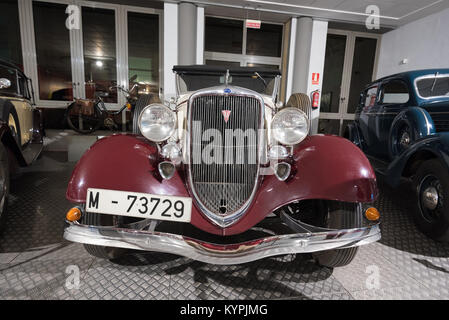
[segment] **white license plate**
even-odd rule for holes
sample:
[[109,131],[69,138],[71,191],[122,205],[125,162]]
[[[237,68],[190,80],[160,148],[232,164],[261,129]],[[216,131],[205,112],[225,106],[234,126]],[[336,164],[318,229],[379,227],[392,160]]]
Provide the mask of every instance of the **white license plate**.
[[89,188],[87,192],[86,203],[86,211],[96,213],[152,219],[179,222],[190,222],[191,218],[192,199],[187,197],[165,196],[123,191]]

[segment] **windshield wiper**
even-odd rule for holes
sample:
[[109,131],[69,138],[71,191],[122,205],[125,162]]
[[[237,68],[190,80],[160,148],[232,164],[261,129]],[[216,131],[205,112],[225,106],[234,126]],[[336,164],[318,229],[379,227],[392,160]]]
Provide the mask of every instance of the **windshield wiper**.
[[254,73],[264,84],[265,88],[267,88],[267,86],[268,86],[266,81],[265,80],[258,72],[254,72]]
[[436,71],[435,76],[431,89],[430,93],[432,94],[434,90],[434,88],[436,84],[437,78],[439,74],[439,72],[437,72]]

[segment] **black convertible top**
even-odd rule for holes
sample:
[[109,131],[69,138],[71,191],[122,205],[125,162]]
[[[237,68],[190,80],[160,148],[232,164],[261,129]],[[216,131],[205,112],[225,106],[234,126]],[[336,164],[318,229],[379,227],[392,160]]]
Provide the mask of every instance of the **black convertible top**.
[[0,67],[5,67],[17,70],[21,76],[25,78],[25,79],[29,79],[24,73],[20,67],[12,62],[7,61],[2,59],[0,59]]
[[260,67],[245,67],[235,66],[229,67],[225,66],[205,65],[179,65],[173,67],[173,71],[180,74],[225,74],[229,70],[230,74],[239,74],[244,75],[246,74],[251,75],[257,72],[261,75],[269,76],[274,77],[282,74],[279,70]]

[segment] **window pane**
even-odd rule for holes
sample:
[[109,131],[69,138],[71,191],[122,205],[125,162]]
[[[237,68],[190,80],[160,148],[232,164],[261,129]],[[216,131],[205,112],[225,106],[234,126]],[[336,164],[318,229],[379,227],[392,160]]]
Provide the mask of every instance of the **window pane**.
[[346,42],[346,36],[340,35],[328,34],[326,47],[322,94],[320,112],[337,113],[339,112],[341,88],[342,76],[343,72]]
[[226,66],[233,67],[240,66],[240,63],[238,62],[221,61],[219,60],[206,60],[206,65],[222,66]]
[[365,97],[365,102],[364,104],[365,108],[369,108],[374,106],[376,104],[376,100],[378,88],[376,87],[372,87],[367,90]]
[[376,39],[357,37],[355,41],[355,48],[353,62],[349,97],[348,104],[348,113],[354,113],[356,109],[360,93],[366,85],[372,82],[372,78],[375,58],[377,42]]
[[243,21],[239,20],[224,19],[218,18],[206,17],[205,32],[205,50],[208,51],[233,53],[242,54],[243,25]]
[[321,134],[326,134],[339,135],[340,127],[340,120],[320,119],[319,118],[318,133]]
[[35,43],[36,47],[39,87],[39,97],[43,100],[73,100],[72,85],[70,44],[69,32],[65,25],[67,16],[65,12],[66,5],[52,3],[38,2],[33,2],[33,7],[35,34]]
[[22,67],[22,59],[21,46],[20,31],[18,9],[18,0],[2,0],[0,3],[0,58],[7,61],[12,62]]
[[116,42],[115,19],[115,14],[114,10],[102,9],[98,8],[82,7],[83,38],[85,75],[86,87],[86,98],[94,98],[94,93],[109,92],[110,95],[104,98],[104,102],[116,103],[117,99],[116,90],[109,91],[109,87],[117,84],[116,55]]
[[407,85],[401,81],[393,80],[383,86],[382,92],[382,96],[381,101],[385,104],[400,104],[408,102],[409,96]]
[[445,77],[438,77],[436,78],[432,76],[431,77],[420,80],[417,81],[417,86],[419,94],[420,95],[425,98],[441,96],[449,96],[449,77],[443,76]]
[[[148,85],[148,90],[153,93],[158,94],[159,92],[159,16],[157,15],[128,12],[128,40],[129,78],[137,75],[136,82],[142,83]],[[130,89],[132,85],[130,82]]]
[[275,57],[280,57],[282,48],[282,35],[283,25],[277,25],[262,23],[260,29],[247,29],[247,48],[246,53],[250,55],[270,56]]

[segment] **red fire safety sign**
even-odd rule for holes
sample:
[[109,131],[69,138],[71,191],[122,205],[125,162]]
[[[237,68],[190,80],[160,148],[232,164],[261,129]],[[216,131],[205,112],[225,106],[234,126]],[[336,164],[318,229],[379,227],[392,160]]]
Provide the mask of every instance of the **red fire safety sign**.
[[320,81],[320,73],[312,73],[312,85],[319,85]]

